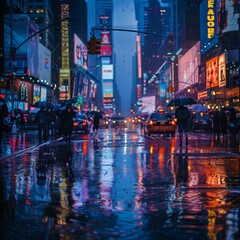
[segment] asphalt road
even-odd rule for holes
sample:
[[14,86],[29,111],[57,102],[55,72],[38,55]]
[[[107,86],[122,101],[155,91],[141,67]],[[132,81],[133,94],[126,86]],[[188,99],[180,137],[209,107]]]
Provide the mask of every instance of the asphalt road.
[[239,196],[240,180],[240,159],[238,138],[234,146],[229,138],[215,141],[209,133],[198,133],[190,134],[188,147],[178,148],[178,134],[174,138],[164,135],[145,137],[138,126],[133,125],[127,129],[100,129],[98,138],[94,139],[92,135],[86,135],[82,133],[74,133],[71,143],[65,142],[61,139],[38,145],[34,136],[30,134],[19,136],[18,142],[9,139],[9,144],[15,146],[15,152],[8,153],[9,148],[5,146],[5,154],[0,161],[0,225],[1,239],[202,239],[240,239],[240,200]]

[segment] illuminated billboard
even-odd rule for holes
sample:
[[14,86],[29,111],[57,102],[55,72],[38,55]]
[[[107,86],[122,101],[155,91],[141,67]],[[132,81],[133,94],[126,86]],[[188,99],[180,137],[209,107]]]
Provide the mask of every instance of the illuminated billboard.
[[112,54],[112,47],[110,43],[110,33],[107,31],[102,31],[101,36],[101,45],[100,56],[111,56]]
[[218,42],[217,25],[217,0],[203,0],[200,5],[200,34],[201,50],[201,54],[205,53],[207,51],[214,45]]
[[112,79],[106,80],[107,79],[103,80],[102,84],[103,94],[103,98],[113,98],[113,81]]
[[52,84],[51,83],[51,51],[45,47],[45,46],[40,43],[39,44],[39,79],[44,81],[44,83]]
[[76,66],[80,66],[87,70],[88,68],[87,64],[88,58],[87,47],[85,45],[78,36],[74,33],[74,63]]
[[113,79],[113,65],[111,64],[107,64],[109,65],[102,65],[102,79]]
[[147,97],[142,97],[142,113],[150,113],[154,111],[155,111],[156,105],[156,101],[155,96],[145,96]]
[[28,68],[30,72],[30,75],[35,77],[38,78],[39,78],[39,34],[36,34],[34,37],[33,35],[40,30],[37,24],[31,20],[29,18],[28,23],[28,37],[33,36],[27,42],[28,56],[27,60],[28,64]]
[[225,53],[224,53],[220,55],[219,58],[218,62],[219,66],[218,73],[219,83],[219,87],[227,86],[226,85],[226,60]]
[[40,85],[38,85],[34,84],[33,89],[33,104],[40,101],[40,89],[41,89]]
[[[4,59],[5,57],[4,64],[5,72],[9,72],[13,70],[11,70],[11,63],[10,48],[16,49],[15,53],[13,52],[15,56],[14,63],[14,72],[17,74],[23,74],[27,72],[30,75],[34,77],[39,78],[39,48],[38,50],[39,42],[39,34],[33,35],[40,30],[39,29],[38,25],[33,21],[25,14],[14,14],[12,15],[4,15]],[[12,23],[10,22],[12,18]],[[32,37],[30,36],[35,35]]]
[[180,56],[179,55],[178,64],[178,80],[179,78],[178,84],[178,88],[180,91],[196,83],[198,83],[198,67],[200,64],[200,53],[199,55],[200,47],[200,42],[197,42],[192,48],[187,51],[184,55]]
[[206,88],[208,88],[217,87],[219,83],[218,76],[218,56],[215,57],[206,62]]

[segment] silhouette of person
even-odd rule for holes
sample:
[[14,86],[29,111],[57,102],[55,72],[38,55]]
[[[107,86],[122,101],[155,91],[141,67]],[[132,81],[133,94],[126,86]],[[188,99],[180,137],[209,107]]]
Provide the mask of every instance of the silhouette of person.
[[93,114],[93,129],[94,137],[97,137],[98,130],[100,125],[100,120],[102,117],[102,115],[99,110],[95,110]]
[[67,105],[65,110],[63,110],[61,117],[61,123],[63,136],[66,142],[71,140],[71,136],[73,131],[73,119],[75,116],[76,115],[74,111],[72,110],[71,105]]
[[37,112],[36,116],[36,120],[38,127],[38,133],[39,143],[43,142],[42,141],[46,142],[47,140],[47,132],[48,126],[47,113],[47,109],[43,107],[42,106],[38,112]]
[[187,107],[181,105],[176,109],[175,114],[175,116],[177,119],[178,128],[180,147],[182,147],[183,132],[184,132],[186,140],[186,146],[188,146],[188,137],[189,125],[190,113]]
[[4,126],[4,119],[8,114],[9,113],[8,110],[6,103],[1,103],[0,108],[0,153],[2,153],[2,142],[3,138]]

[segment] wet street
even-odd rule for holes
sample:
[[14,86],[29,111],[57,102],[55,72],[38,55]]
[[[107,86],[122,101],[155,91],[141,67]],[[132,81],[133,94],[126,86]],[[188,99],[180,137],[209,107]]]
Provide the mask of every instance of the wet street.
[[145,137],[139,126],[134,125],[126,129],[99,129],[99,141],[93,141],[92,137],[81,133],[75,133],[70,143],[61,140],[48,143],[37,147],[11,158],[5,158],[0,161],[0,225],[1,239],[141,239],[184,239],[213,239],[240,239],[240,164],[239,143],[232,147],[229,139],[214,141],[210,133],[191,133],[188,148],[184,146],[181,150],[178,145],[178,135],[174,137],[161,135],[159,136]]

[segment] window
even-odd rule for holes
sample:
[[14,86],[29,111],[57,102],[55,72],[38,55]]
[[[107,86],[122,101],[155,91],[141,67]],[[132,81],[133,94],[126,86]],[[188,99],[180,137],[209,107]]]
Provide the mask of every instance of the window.
[[36,10],[37,11],[35,12],[39,14],[44,13],[44,9],[42,8],[37,8]]

